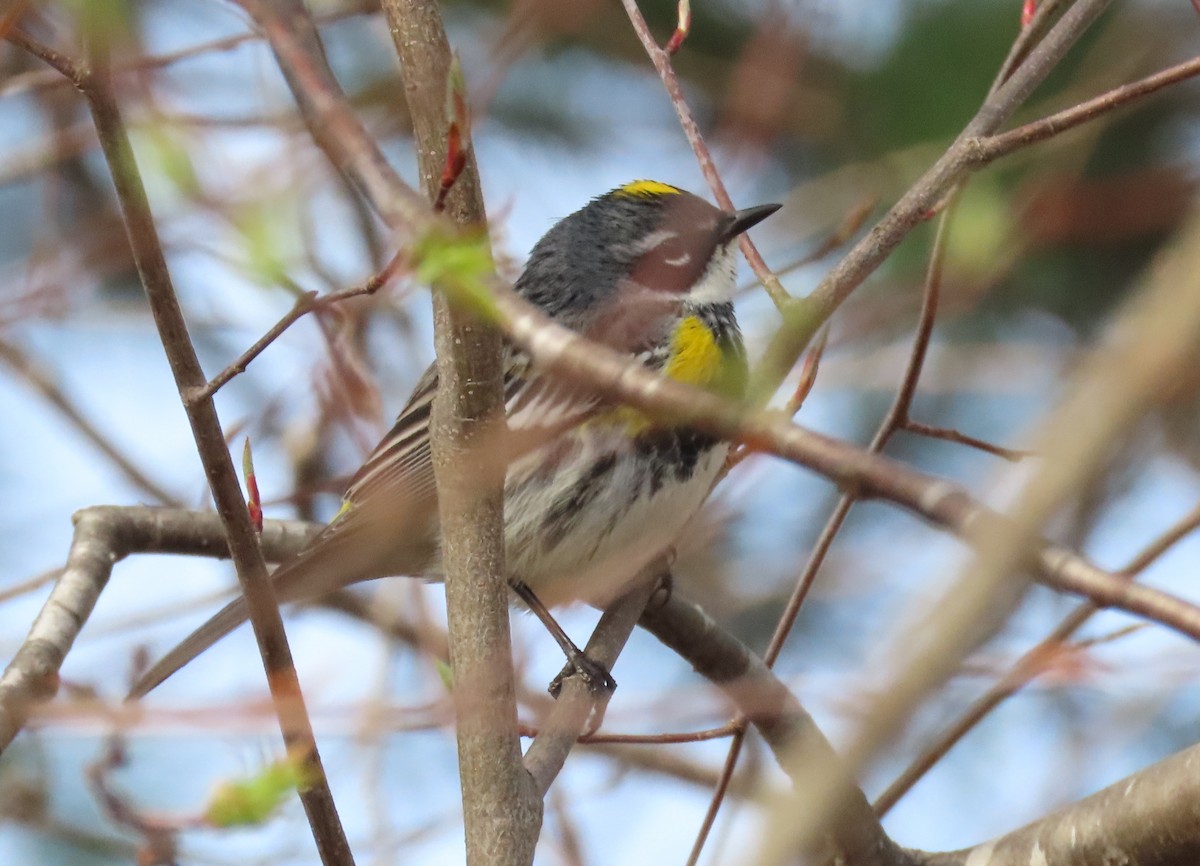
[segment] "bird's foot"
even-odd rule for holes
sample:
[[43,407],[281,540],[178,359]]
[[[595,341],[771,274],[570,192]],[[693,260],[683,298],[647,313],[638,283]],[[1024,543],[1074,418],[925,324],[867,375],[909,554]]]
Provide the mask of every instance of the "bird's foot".
[[579,676],[586,685],[594,698],[607,698],[615,691],[617,684],[605,666],[589,657],[584,651],[567,652],[567,662],[563,669],[551,682],[548,688],[549,692],[556,700],[566,679],[573,676]]

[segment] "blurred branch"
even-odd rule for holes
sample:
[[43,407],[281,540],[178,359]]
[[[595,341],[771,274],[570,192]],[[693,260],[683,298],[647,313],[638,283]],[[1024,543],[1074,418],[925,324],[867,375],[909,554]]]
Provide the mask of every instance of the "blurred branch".
[[182,502],[175,496],[145,474],[120,448],[97,429],[75,404],[71,402],[54,380],[17,346],[0,339],[0,361],[8,365],[13,372],[20,376],[52,406],[86,439],[110,461],[132,484],[161,504],[182,506]]
[[175,823],[160,820],[141,812],[112,786],[111,773],[127,762],[124,745],[120,737],[115,734],[107,738],[100,757],[88,765],[86,775],[95,796],[107,816],[116,824],[138,835],[141,839],[136,859],[140,866],[172,866],[177,860],[176,838],[179,831],[186,828],[183,822]]
[[319,852],[325,866],[353,862],[320,759],[275,599],[212,399],[190,399],[206,383],[172,282],[135,156],[108,76],[106,50],[94,34],[88,33],[88,73],[82,84],[116,191],[132,253],[180,395],[223,527],[246,602],[288,753],[301,756],[309,784],[298,789]]
[[263,30],[313,139],[336,168],[346,174],[394,231],[412,231],[430,221],[430,208],[424,198],[401,179],[355,114],[327,62],[315,27],[302,3],[255,0],[238,0],[240,4]]
[[[76,514],[76,536],[63,579],[55,589],[18,658],[29,659],[32,653],[48,649],[47,643],[62,646],[48,673],[52,677],[116,561],[136,553],[167,553],[226,558],[230,555],[217,514],[147,507],[95,507]],[[820,732],[766,665],[694,605],[674,597],[664,607],[647,610],[640,623],[689,662],[699,673],[722,687],[742,712],[759,728],[774,752],[785,756],[797,738],[820,737]],[[1105,828],[1120,828],[1129,842],[1144,849],[1154,840],[1165,851],[1171,843],[1184,852],[1179,859],[1137,860],[1161,864],[1189,862],[1190,845],[1200,844],[1199,821],[1181,825],[1175,836],[1151,836],[1150,829],[1200,801],[1200,796],[1185,795],[1195,780],[1193,765],[1200,757],[1200,747],[1194,747],[1115,785],[1102,803],[1113,812],[1101,822],[1095,819],[1100,804],[1092,797],[1045,820],[1054,822],[1085,815],[1092,817],[1092,827],[1079,830],[1081,842],[1091,843]],[[296,521],[265,520],[261,546],[267,559],[276,562],[296,553],[320,527]],[[15,658],[0,683],[0,746],[10,741],[20,723],[11,712],[47,695],[26,693],[23,701],[14,702],[13,684],[19,660]],[[884,841],[890,864],[920,863],[929,866],[965,866],[970,850],[951,854],[903,853]],[[844,833],[868,846],[878,824],[857,805],[840,818]],[[1125,821],[1126,810],[1144,803],[1142,783],[1149,787],[1170,784],[1170,803],[1157,794],[1147,810],[1156,823]],[[1110,792],[1126,787],[1131,781],[1139,785],[1139,797],[1115,801]],[[1037,824],[999,841],[1005,846],[1023,839],[1029,844]],[[1090,860],[1063,856],[1045,861],[1051,866],[1081,866]],[[1028,864],[1029,859],[986,860],[989,866]],[[70,590],[92,594],[80,607],[70,601]],[[24,686],[38,679],[33,668],[26,668]],[[808,771],[805,767],[787,763],[800,779]],[[1187,786],[1179,787],[1180,773],[1187,776]],[[57,620],[59,629],[49,628],[51,619]]]
[[805,299],[796,301],[769,345],[758,370],[753,392],[759,400],[766,400],[784,380],[821,325],[867,277],[877,269],[903,239],[932,212],[942,199],[972,170],[974,139],[994,133],[1032,93],[1112,0],[1077,0],[1001,83],[990,92],[975,115],[948,149],[900,198],[864,237],[860,239]]
[[972,162],[979,167],[1022,148],[1041,142],[1176,83],[1200,75],[1200,56],[1131,83],[1113,89],[1101,95],[1064,110],[1005,132],[982,137],[971,142]]
[[[1200,251],[1200,213],[1196,213],[1164,254],[1152,265],[1147,283],[1111,326],[1109,345],[1082,363],[1066,396],[1039,423],[1033,449],[1043,457],[1037,472],[1010,479],[1021,485],[1009,494],[1005,517],[963,527],[975,550],[973,560],[937,600],[921,600],[920,611],[897,636],[885,658],[896,660],[886,673],[888,689],[863,716],[860,730],[846,750],[846,766],[856,773],[902,730],[923,699],[952,676],[965,656],[1001,629],[1028,590],[1027,566],[1033,556],[1045,569],[1047,549],[1041,530],[1150,409],[1177,395],[1178,382],[1194,369],[1200,344],[1200,284],[1195,277]],[[824,818],[851,789],[842,767],[831,767],[824,787],[781,798],[772,812],[760,863],[773,866],[816,840]],[[1113,590],[1138,586],[1106,572],[1105,580]],[[794,813],[801,795],[807,808],[799,821]]]
[[[133,59],[119,60],[112,65],[112,73],[116,75],[131,71],[144,72],[159,70],[181,62],[211,54],[227,52],[246,43],[263,40],[263,34],[256,32],[243,32],[189,46],[175,51]],[[10,77],[0,84],[0,98],[36,90],[68,86],[71,82],[64,79],[64,74],[60,71],[37,70]],[[379,4],[373,0],[352,0],[342,8],[316,14],[314,18],[320,24],[332,23],[356,16],[376,14]]]
[[80,86],[87,74],[86,70],[75,60],[33,38],[17,27],[5,33],[3,38],[50,66],[57,74],[76,87]]
[[[221,520],[216,513],[141,506],[125,507],[100,507],[84,509],[73,516],[75,529],[67,561],[28,634],[0,678],[0,754],[4,751],[25,723],[34,704],[53,697],[57,689],[59,667],[86,622],[116,563],[134,553],[171,553],[226,559],[231,555]],[[296,551],[313,535],[313,526],[298,522],[266,521],[260,540],[265,557],[275,562]]]
[[1031,456],[1031,452],[1003,447],[979,438],[971,436],[955,429],[931,425],[907,419],[903,423],[903,429],[918,435],[964,445],[982,451],[1010,462],[1017,462],[1026,457]]
[[56,582],[62,574],[62,567],[51,569],[0,589],[0,604],[33,591],[47,584]]
[[[1026,0],[1022,11],[1021,26],[1017,36],[1014,40],[989,89],[989,93],[994,93],[1010,76],[1015,68],[1023,61],[1033,46],[1044,37],[1056,16],[1062,11],[1063,7],[1068,5],[1074,0],[1036,0]],[[1032,19],[1026,20],[1025,14],[1030,4],[1036,5]]]
[[[955,192],[940,216],[924,284],[921,309],[908,361],[894,399],[867,448],[869,454],[881,454],[890,440],[906,421],[924,365],[937,314],[949,235],[957,200]],[[819,535],[778,621],[764,656],[767,666],[772,667],[779,656],[833,543],[859,496],[852,487],[842,495]],[[706,817],[694,843],[691,864],[696,862],[711,830],[739,757],[745,730],[744,724],[730,746],[719,785],[714,792]],[[817,345],[824,346],[822,338]]]
[[322,296],[314,292],[304,292],[297,300],[292,309],[234,361],[210,380],[195,394],[191,395],[189,399],[208,399],[232,379],[245,371],[250,363],[299,319],[313,311],[323,309],[346,299],[373,294],[383,287],[394,276],[403,256],[398,252],[380,271],[361,285]]
[[[734,637],[719,627],[701,608],[674,595],[663,606],[649,606],[639,623],[693,666],[696,671],[722,689],[749,723],[755,726],[799,791],[808,788],[813,769],[827,762],[835,764],[840,761],[830,743],[792,693],[775,676],[768,665]],[[857,866],[901,866],[910,862],[906,853],[887,836],[861,789],[854,789],[825,828],[843,862]],[[822,760],[809,763],[796,760],[800,756],[820,755]]]
[[[888,787],[875,801],[874,808],[883,816],[939,761],[965,736],[1005,700],[1014,695],[1044,672],[1044,660],[1082,627],[1100,609],[1090,602],[1084,602],[1075,608],[1041,641],[1027,652],[990,688],[955,719]],[[1155,539],[1124,568],[1118,574],[1131,580],[1184,537],[1200,527],[1200,508],[1196,508]]]
[[[18,731],[32,702],[53,694],[44,685],[54,679],[59,665],[86,619],[114,564],[132,554],[165,553],[224,558],[230,557],[219,515],[176,509],[141,507],[94,507],[77,513],[75,538],[64,574],[42,611],[29,637],[0,682],[0,745],[6,745]],[[640,614],[640,623],[727,693],[736,706],[761,732],[776,753],[781,755],[799,738],[816,737],[829,746],[797,701],[763,663],[694,604],[673,598]],[[555,772],[552,764],[565,745],[554,740],[567,732],[567,724],[582,726],[591,710],[591,698],[576,699],[574,678],[568,679],[548,723],[542,727],[552,735],[530,747],[527,759],[543,790]],[[862,849],[862,859],[847,861],[855,866],[898,866],[908,861],[876,858],[870,851],[898,850],[881,833],[870,808],[847,812],[839,825],[851,850]],[[654,589],[652,580],[605,614],[587,650],[601,661],[613,660],[631,629],[630,615]],[[263,555],[272,562],[296,553],[320,527],[296,521],[265,520],[261,540]],[[788,772],[801,773],[805,769],[793,765]]]

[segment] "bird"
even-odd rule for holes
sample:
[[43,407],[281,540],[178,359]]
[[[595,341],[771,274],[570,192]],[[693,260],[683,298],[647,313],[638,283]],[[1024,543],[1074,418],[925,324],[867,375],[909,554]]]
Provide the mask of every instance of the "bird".
[[[502,349],[504,399],[509,436],[529,439],[520,450],[495,443],[507,464],[504,485],[504,536],[507,578],[516,595],[546,622],[550,608],[576,601],[604,605],[626,589],[639,572],[670,546],[707,497],[725,462],[730,444],[700,429],[655,421],[629,407],[610,404],[580,386],[539,371],[527,355],[509,342]],[[686,190],[655,180],[634,180],[597,197],[553,225],[534,246],[513,290],[555,321],[592,340],[628,354],[666,377],[736,398],[742,396],[749,376],[746,352],[732,302],[736,287],[735,249],[739,236],[781,208],[775,203],[729,212]],[[351,479],[335,518],[270,576],[279,603],[311,600],[350,584],[388,576],[441,577],[439,518],[430,443],[431,405],[439,383],[434,365],[423,374],[395,423]],[[249,618],[245,598],[239,595],[147,670],[136,681],[128,697],[139,699]],[[588,661],[556,625],[550,628],[571,661]]]

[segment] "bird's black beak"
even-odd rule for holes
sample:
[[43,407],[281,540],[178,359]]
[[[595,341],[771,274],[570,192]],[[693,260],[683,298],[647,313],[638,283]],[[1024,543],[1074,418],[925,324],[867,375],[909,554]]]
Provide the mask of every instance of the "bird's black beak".
[[728,216],[727,221],[721,233],[721,242],[727,242],[748,230],[779,210],[783,206],[780,204],[766,204],[740,210]]

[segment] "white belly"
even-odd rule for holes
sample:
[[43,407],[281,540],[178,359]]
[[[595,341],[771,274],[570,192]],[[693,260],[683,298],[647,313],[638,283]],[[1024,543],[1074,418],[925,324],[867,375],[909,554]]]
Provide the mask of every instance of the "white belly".
[[[588,474],[595,466],[595,449],[605,448],[603,437],[598,437],[562,466],[549,481],[539,485],[510,484],[505,504],[508,569],[514,577],[524,580],[547,606],[580,601],[603,605],[622,592],[641,568],[670,545],[702,505],[726,457],[728,446],[721,442],[700,454],[690,477],[683,481],[667,475],[658,486],[652,483],[645,459],[639,457],[617,461],[594,489],[588,487]],[[571,510],[572,520],[555,520],[553,507],[583,489],[590,493],[582,507]],[[520,477],[522,467],[518,464],[509,475]]]

